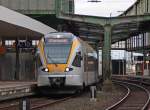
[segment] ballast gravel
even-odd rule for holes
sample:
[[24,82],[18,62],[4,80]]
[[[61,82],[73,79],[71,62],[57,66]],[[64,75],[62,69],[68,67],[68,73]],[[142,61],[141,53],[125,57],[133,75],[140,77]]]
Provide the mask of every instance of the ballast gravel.
[[96,100],[91,99],[90,97],[90,93],[86,93],[81,95],[80,97],[75,97],[77,98],[70,99],[64,102],[57,104],[54,105],[49,107],[45,107],[45,108],[39,110],[104,110],[108,107],[112,105],[116,102],[120,100],[125,94],[125,90],[122,89],[118,86],[114,87],[116,88],[115,91],[111,92],[113,91],[104,92],[100,91],[97,91]]

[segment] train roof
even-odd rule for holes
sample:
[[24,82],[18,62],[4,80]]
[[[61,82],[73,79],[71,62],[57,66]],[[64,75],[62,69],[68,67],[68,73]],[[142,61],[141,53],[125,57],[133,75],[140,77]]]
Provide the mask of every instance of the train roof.
[[49,33],[44,36],[44,38],[72,38],[72,39],[76,36],[71,33],[65,32],[51,32],[53,33]]
[[84,41],[80,38],[78,38],[80,42],[84,48],[84,52],[86,49],[86,51],[91,52],[95,52],[96,53],[95,49],[90,45],[89,45],[87,41]]

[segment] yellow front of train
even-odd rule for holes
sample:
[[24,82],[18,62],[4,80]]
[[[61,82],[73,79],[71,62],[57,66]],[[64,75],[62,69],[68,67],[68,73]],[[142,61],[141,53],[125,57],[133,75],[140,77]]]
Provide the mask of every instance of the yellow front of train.
[[[81,66],[82,65],[78,66],[74,65],[75,60],[78,60],[80,64],[81,64],[81,60],[79,61],[80,58],[79,57],[81,57],[81,47],[79,40],[73,34],[69,33],[52,33],[48,34],[40,41],[38,46],[40,59],[41,63],[41,66],[38,67],[38,86],[46,86],[59,87],[67,85],[74,85],[78,86],[82,85],[81,75],[82,71]],[[74,58],[78,56],[78,59],[76,59]],[[80,55],[76,55],[79,53]]]

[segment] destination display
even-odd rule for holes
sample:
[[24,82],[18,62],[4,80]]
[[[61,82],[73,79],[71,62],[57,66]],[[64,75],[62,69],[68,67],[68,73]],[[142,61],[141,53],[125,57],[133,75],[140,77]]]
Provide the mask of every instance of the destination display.
[[62,43],[60,44],[64,43],[65,44],[70,43],[70,40],[69,39],[61,38],[49,38],[45,39],[45,42],[48,43]]

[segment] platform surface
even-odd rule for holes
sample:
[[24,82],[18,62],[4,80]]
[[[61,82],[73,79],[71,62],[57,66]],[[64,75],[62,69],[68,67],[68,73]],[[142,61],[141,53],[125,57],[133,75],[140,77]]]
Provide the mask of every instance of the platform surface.
[[36,86],[37,82],[30,82],[14,81],[0,81],[0,101],[9,99],[23,97],[31,95],[35,94],[34,93],[34,89]]
[[111,76],[122,77],[126,77],[135,78],[148,79],[150,80],[150,76],[138,75],[113,75]]
[[37,82],[31,81],[33,82],[20,81],[0,81],[0,89],[5,88],[15,87],[26,86],[32,86],[37,84]]

